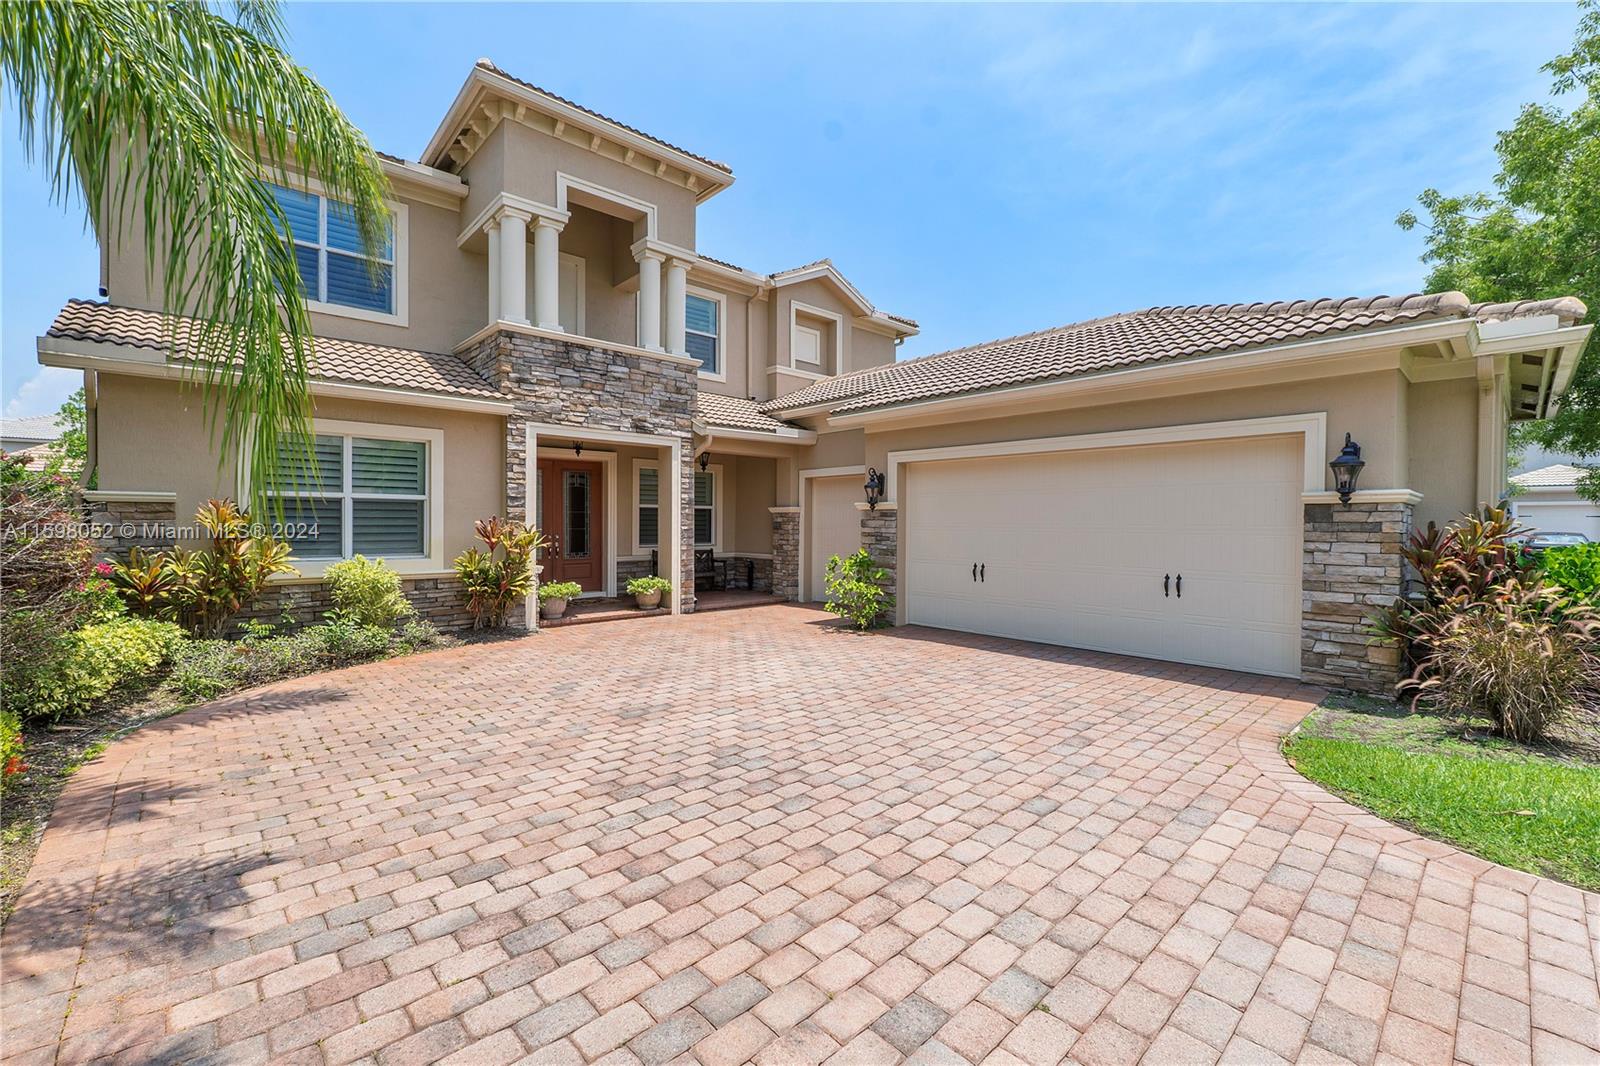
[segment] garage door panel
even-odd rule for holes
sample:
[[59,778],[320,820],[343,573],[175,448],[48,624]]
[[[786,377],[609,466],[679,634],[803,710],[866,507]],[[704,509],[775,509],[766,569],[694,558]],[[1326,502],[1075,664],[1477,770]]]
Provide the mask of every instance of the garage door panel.
[[[907,468],[906,594],[909,620],[920,624],[1095,649],[1294,676],[1298,674],[1301,564],[1300,444],[1298,438],[1269,438],[913,464]],[[1184,596],[1162,595],[1163,576],[1184,574]],[[983,564],[983,581],[972,580],[972,563]]]

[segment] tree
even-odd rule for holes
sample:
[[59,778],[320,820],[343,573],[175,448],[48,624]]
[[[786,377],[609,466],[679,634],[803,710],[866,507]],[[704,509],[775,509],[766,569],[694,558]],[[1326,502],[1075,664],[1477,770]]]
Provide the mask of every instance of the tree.
[[[81,476],[88,460],[86,394],[84,388],[79,388],[59,407],[56,417],[59,436],[51,445],[51,457],[44,466],[46,473],[59,474],[76,482]],[[94,488],[92,481],[87,487]]]
[[369,253],[383,247],[387,237],[386,182],[375,152],[322,88],[282,50],[283,26],[276,0],[239,0],[231,20],[205,2],[29,1],[0,4],[0,71],[19,104],[19,131],[27,156],[47,169],[58,203],[80,200],[101,241],[119,243],[140,228],[148,273],[158,277],[167,311],[194,315],[198,325],[184,341],[207,398],[208,421],[221,455],[238,453],[249,474],[253,503],[269,506],[280,444],[308,441],[310,405],[307,374],[313,336],[283,213],[260,179],[303,186],[300,174],[314,174],[329,196],[350,204]]
[[[1422,223],[1426,230],[1424,262],[1433,265],[1425,283],[1429,291],[1459,290],[1482,302],[1576,295],[1590,307],[1589,322],[1600,312],[1600,0],[1582,0],[1573,49],[1542,66],[1551,75],[1554,96],[1578,96],[1569,111],[1548,103],[1524,105],[1511,129],[1501,132],[1495,145],[1500,164],[1494,191],[1449,197],[1430,187],[1418,197],[1424,219],[1408,209],[1396,221],[1408,230]],[[1600,345],[1592,334],[1555,417],[1521,431],[1521,440],[1584,456],[1600,456]],[[1583,479],[1579,490],[1590,499],[1600,500],[1599,469]]]

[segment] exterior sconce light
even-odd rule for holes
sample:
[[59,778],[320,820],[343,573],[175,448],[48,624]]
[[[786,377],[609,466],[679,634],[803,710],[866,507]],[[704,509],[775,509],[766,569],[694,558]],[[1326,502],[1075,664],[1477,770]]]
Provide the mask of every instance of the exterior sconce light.
[[580,440],[574,440],[573,449],[575,457],[580,457],[583,449],[583,442]]
[[698,460],[699,470],[703,473],[707,471],[709,464],[709,452],[702,452]]
[[1347,433],[1342,451],[1329,465],[1333,473],[1336,489],[1341,504],[1348,505],[1355,490],[1359,475],[1365,464],[1361,457],[1361,449],[1359,444],[1353,441],[1351,435]]
[[881,500],[885,489],[886,480],[883,474],[873,468],[868,471],[865,484],[866,501],[870,510],[875,511],[877,503]]

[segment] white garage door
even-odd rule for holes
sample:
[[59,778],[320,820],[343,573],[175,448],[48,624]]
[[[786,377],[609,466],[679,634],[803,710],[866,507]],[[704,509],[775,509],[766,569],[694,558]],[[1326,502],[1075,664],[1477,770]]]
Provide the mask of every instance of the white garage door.
[[1600,504],[1585,501],[1579,502],[1530,502],[1514,501],[1515,514],[1520,524],[1545,532],[1572,532],[1581,533],[1596,541],[1600,541]]
[[862,476],[810,478],[811,492],[809,508],[807,594],[809,600],[822,603],[826,598],[824,579],[827,560],[833,555],[848,556],[860,548],[860,517],[854,503],[862,496]]
[[1273,437],[910,464],[905,507],[909,621],[938,627],[1285,676],[1299,676],[1302,548],[1301,439]]

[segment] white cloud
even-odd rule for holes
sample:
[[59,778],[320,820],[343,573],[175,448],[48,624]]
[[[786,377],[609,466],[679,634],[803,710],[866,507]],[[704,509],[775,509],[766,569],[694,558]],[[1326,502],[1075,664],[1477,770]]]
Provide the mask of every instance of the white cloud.
[[5,407],[4,412],[5,417],[21,417],[44,414],[54,414],[64,401],[83,384],[83,376],[81,371],[49,367],[41,367],[35,375],[23,383]]

